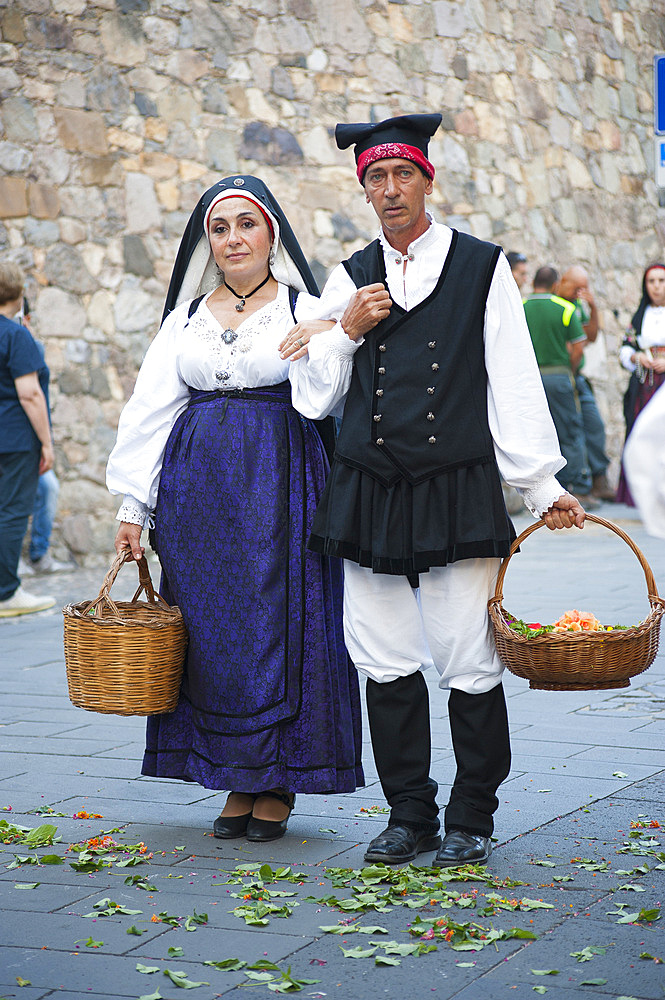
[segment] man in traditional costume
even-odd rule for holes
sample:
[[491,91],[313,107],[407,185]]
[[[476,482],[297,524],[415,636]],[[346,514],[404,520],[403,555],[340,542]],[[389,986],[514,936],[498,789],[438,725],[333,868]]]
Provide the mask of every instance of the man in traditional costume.
[[[498,786],[510,770],[510,743],[500,664],[486,612],[501,558],[507,554],[515,533],[504,506],[500,477],[519,490],[527,507],[552,528],[583,525],[584,510],[553,476],[564,465],[529,337],[519,292],[501,248],[434,222],[424,206],[435,172],[427,156],[428,142],[441,121],[441,115],[408,115],[377,123],[336,126],[338,147],[354,145],[358,178],[382,225],[378,238],[334,270],[322,294],[320,317],[342,318],[333,329],[310,339],[306,325],[297,326],[282,344],[282,354],[298,361],[292,381],[294,406],[317,418],[345,407],[334,462],[313,524],[310,547],[345,558],[345,637],[350,656],[367,681],[367,703],[375,762],[391,813],[387,828],[368,845],[365,861],[399,863],[438,848],[434,864],[444,867],[489,860]],[[436,782],[430,775],[430,726],[428,692],[422,672],[433,663],[440,675],[439,687],[449,691],[449,716],[457,770],[445,815],[445,837],[440,841]]]

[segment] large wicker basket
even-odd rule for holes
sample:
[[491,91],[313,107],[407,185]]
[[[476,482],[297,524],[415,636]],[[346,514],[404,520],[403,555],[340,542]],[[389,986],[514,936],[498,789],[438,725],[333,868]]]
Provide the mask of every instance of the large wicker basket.
[[[177,704],[187,640],[186,629],[179,609],[168,605],[154,590],[145,556],[138,562],[139,586],[131,602],[114,602],[110,596],[110,589],[122,565],[127,561],[134,561],[130,552],[116,555],[96,599],[63,607],[65,660],[70,700],[75,706],[99,713],[143,716],[174,711]],[[138,600],[144,591],[147,601]]]
[[587,519],[602,525],[614,532],[632,549],[644,570],[650,613],[638,626],[606,632],[552,632],[533,638],[521,636],[509,627],[509,622],[515,618],[502,607],[504,577],[511,557],[528,536],[543,526],[544,522],[534,523],[515,540],[508,555],[502,562],[497,578],[494,597],[490,599],[488,606],[498,653],[505,666],[516,675],[529,680],[531,688],[551,690],[579,690],[619,688],[629,686],[629,678],[643,672],[653,662],[658,649],[660,624],[665,608],[665,602],[659,597],[652,572],[644,556],[629,536],[614,523],[587,513]]

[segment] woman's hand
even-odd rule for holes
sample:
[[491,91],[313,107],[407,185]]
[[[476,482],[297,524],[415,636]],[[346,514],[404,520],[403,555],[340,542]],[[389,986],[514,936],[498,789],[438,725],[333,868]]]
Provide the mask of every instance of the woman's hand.
[[142,529],[141,525],[124,522],[120,522],[115,541],[115,549],[118,554],[126,550],[130,550],[134,559],[138,560],[145,554],[145,547],[140,545],[140,540]]
[[654,358],[652,364],[653,370],[657,373],[665,373],[665,355],[661,354],[657,354]]
[[576,498],[571,494],[566,492],[554,502],[550,508],[542,515],[547,527],[551,530],[576,526],[581,529],[587,514]]
[[320,320],[313,320],[296,324],[278,347],[282,360],[297,361],[308,353],[307,345],[312,336],[332,329],[335,325],[334,321]]
[[657,365],[657,361],[654,360],[651,355],[640,351],[634,355],[634,363],[639,365],[646,370],[658,370]]

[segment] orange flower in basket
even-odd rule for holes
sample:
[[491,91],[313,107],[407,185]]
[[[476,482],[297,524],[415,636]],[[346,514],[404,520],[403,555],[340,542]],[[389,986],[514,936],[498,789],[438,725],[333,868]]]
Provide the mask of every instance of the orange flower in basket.
[[592,613],[586,612],[580,612],[576,609],[565,612],[554,624],[554,631],[570,631],[574,632],[599,631],[603,631],[603,627],[596,617]]

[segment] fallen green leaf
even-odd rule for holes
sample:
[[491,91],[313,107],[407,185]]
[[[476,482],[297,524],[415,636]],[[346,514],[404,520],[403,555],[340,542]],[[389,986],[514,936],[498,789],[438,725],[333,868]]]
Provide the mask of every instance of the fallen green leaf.
[[162,997],[158,989],[153,994],[147,995],[142,995],[138,1000],[162,1000]]
[[145,929],[138,929],[135,925],[131,925],[127,930],[126,933],[130,935],[140,936],[148,931]]
[[546,986],[541,985],[537,985],[532,987],[533,991],[538,993],[539,994],[544,994],[549,991],[548,990]]
[[188,915],[185,920],[184,927],[185,931],[194,932],[197,925],[205,925],[208,921],[208,914],[198,914],[195,908],[193,915]]
[[167,953],[169,957],[181,957],[184,952],[182,947],[168,947]]
[[575,957],[578,962],[584,962],[592,960],[597,955],[605,955],[607,948],[604,946],[591,946],[593,945],[585,947],[579,951],[569,953],[571,957]]
[[595,978],[597,979],[592,979],[581,981],[579,985],[597,985],[599,986],[604,985],[609,981],[604,978]]
[[151,974],[156,973],[160,971],[160,966],[148,966],[143,964],[139,962],[136,966],[136,971],[143,974]]
[[386,954],[390,954],[404,956],[415,954],[418,950],[418,944],[412,944],[407,942],[399,943],[394,941],[384,943],[371,942],[372,945],[383,948]]
[[375,955],[375,965],[396,966],[400,966],[402,961],[398,958],[391,957],[388,955]]
[[356,959],[372,957],[375,953],[378,947],[372,947],[364,949],[360,946],[353,948],[345,948],[340,945],[341,950],[346,958],[352,958]]
[[627,774],[621,771],[616,771],[612,773],[612,776],[620,778],[626,778]]
[[531,972],[535,975],[539,976],[554,975],[560,975],[560,970],[556,969],[542,970],[531,969]]
[[16,981],[19,987],[31,986],[32,985],[30,980],[25,979],[21,976],[17,976]]
[[206,985],[211,985],[207,982],[195,982],[188,979],[186,972],[178,970],[172,970],[168,969],[164,969],[164,974],[177,986],[184,989],[191,989]]
[[32,883],[15,883],[14,886],[15,889],[26,890],[35,889],[42,883],[38,882],[34,882]]
[[231,958],[220,961],[208,960],[203,962],[204,965],[213,967],[221,971],[239,971],[247,966],[247,962],[236,958]]

